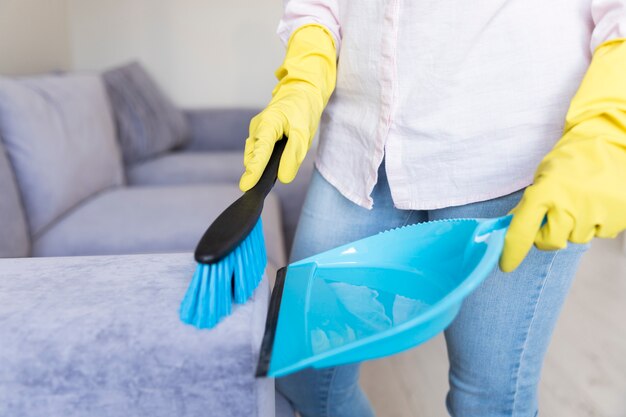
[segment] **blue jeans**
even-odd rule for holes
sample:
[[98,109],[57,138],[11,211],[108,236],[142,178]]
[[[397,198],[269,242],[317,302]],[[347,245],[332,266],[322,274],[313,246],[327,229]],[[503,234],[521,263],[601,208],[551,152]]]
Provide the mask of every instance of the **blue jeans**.
[[[498,416],[531,417],[537,415],[537,390],[543,359],[558,315],[571,283],[580,258],[587,246],[570,244],[567,249],[558,251],[540,251],[534,248],[515,272],[506,275],[496,268],[477,290],[466,299],[458,316],[445,332],[450,364],[449,377],[450,388],[446,402],[449,413],[455,417],[494,417]],[[371,211],[358,206],[345,198],[316,171],[311,183],[297,230],[291,257],[294,261],[388,229],[419,222],[448,218],[479,217],[494,217],[505,215],[521,198],[521,191],[492,200],[455,207],[425,211],[409,211],[394,208],[383,165],[379,171],[379,180],[373,192],[374,207]],[[367,398],[359,387],[359,364],[317,370],[308,369],[279,379],[275,382],[278,389],[304,417],[369,417],[374,415]]]

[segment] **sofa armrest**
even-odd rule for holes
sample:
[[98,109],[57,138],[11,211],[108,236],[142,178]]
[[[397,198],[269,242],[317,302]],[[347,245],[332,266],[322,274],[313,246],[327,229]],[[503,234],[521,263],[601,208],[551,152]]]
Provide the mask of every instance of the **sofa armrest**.
[[222,109],[216,108],[214,109],[195,109],[185,110],[184,113],[188,122],[190,134],[190,142],[181,150],[188,151],[210,151],[239,150],[243,151],[245,139],[247,138],[250,119],[261,111],[257,108],[242,108]]
[[274,417],[274,387],[272,379],[256,379],[254,374],[263,332],[269,293],[268,279],[264,278],[250,301],[234,307],[233,312],[215,328],[200,330],[180,322],[177,310],[196,265],[191,254],[156,254],[150,255],[14,259],[0,261],[0,415],[28,417],[68,415],[98,417],[118,415],[159,417],[213,415],[225,417],[251,416]]

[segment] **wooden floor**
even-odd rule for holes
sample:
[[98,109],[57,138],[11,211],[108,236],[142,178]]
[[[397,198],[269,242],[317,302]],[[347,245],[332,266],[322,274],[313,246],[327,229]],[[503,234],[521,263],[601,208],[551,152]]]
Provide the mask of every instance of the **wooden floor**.
[[[597,240],[583,259],[580,269],[559,321],[546,359],[540,391],[540,416],[551,417],[626,417],[626,256],[621,249],[621,242],[614,240]],[[445,409],[444,400],[448,387],[447,376],[448,365],[443,337],[439,337],[411,351],[388,358],[366,363],[362,371],[362,384],[374,406],[378,417],[443,417],[448,415]]]

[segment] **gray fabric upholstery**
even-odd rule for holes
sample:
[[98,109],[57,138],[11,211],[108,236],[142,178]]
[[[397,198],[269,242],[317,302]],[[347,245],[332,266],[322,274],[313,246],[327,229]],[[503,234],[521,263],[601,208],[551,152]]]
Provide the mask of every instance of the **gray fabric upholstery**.
[[[214,219],[241,194],[236,185],[205,185],[166,187],[124,187],[106,191],[81,204],[48,229],[45,233],[33,242],[33,255],[38,256],[57,256],[184,252],[192,252],[202,234]],[[275,196],[269,195],[265,202],[266,208],[263,214],[264,233],[269,260],[279,265],[285,265],[284,245],[282,235],[279,202]]]
[[138,185],[171,185],[194,184],[221,183],[237,184],[243,172],[243,152],[237,151],[216,151],[214,152],[173,152],[127,167],[127,180],[129,184]]
[[99,75],[76,74],[64,76],[47,76],[19,79],[0,78],[0,133],[14,170],[28,218],[31,234],[37,235],[59,216],[86,198],[100,191],[123,182],[123,173],[119,151],[114,134],[114,127],[105,90]]
[[30,251],[30,240],[25,217],[20,197],[11,166],[0,140],[0,258],[17,257],[21,257],[28,256]]
[[[243,171],[243,151],[217,151],[215,152],[175,152],[127,167],[127,180],[129,184],[142,185],[171,185],[194,184],[223,183],[237,184]],[[272,191],[279,197],[282,211],[283,227],[286,249],[290,248],[313,170],[313,162],[315,149],[311,149],[308,156],[303,163],[294,181],[289,184],[278,183]]]
[[268,303],[268,286],[265,278],[249,302],[235,307],[233,313],[212,330],[198,330],[179,321],[178,309],[195,267],[192,254],[0,260],[0,303],[0,415],[26,417],[54,416],[75,417],[131,416],[136,417],[188,417],[205,416],[238,417],[245,416],[272,417],[274,412],[273,379],[255,379],[254,374]]
[[128,164],[149,158],[184,144],[187,139],[188,133],[187,122],[183,114],[161,91],[153,80],[139,63],[134,62],[127,65],[107,71],[103,75],[117,124],[118,136],[121,145],[124,161]]
[[217,108],[215,109],[192,109],[184,111],[189,127],[189,142],[183,149],[197,151],[218,151],[235,150],[243,152],[245,140],[247,137],[250,120],[262,110],[258,108],[243,108],[223,109]]

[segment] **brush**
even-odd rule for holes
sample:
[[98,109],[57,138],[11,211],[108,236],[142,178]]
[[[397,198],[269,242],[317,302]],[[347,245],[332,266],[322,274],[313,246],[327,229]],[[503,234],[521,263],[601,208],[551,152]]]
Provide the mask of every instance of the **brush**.
[[239,304],[246,302],[252,295],[262,278],[267,262],[261,218],[264,201],[276,181],[279,163],[287,140],[284,136],[275,145],[268,163],[258,183],[222,212],[208,228],[197,245],[194,256],[198,264],[187,291],[180,305],[180,320],[199,328],[212,328],[224,317],[231,313],[233,301]]

